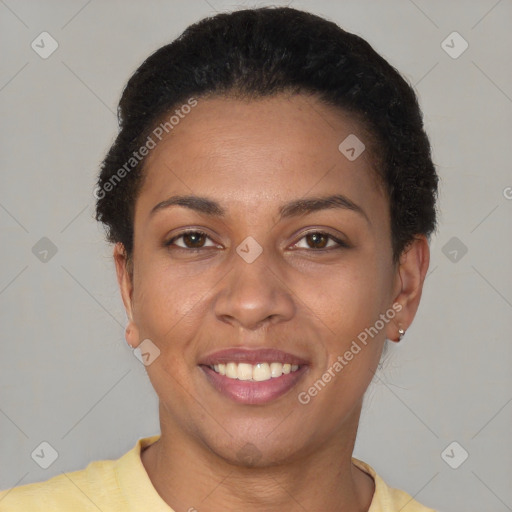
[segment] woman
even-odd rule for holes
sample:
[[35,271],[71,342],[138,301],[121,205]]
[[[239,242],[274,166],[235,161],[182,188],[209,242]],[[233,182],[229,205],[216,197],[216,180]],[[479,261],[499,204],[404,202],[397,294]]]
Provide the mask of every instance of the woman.
[[134,448],[117,461],[95,461],[83,470],[0,493],[0,510],[38,510],[263,511],[432,512],[405,492],[388,487],[369,465],[352,457],[364,394],[380,361],[387,340],[399,341],[415,317],[429,263],[429,238],[436,226],[437,178],[415,93],[399,74],[362,39],[315,15],[288,8],[264,8],[217,15],[189,27],[178,39],[151,55],[128,81],[119,105],[120,133],[104,160],[96,191],[98,220],[104,223],[112,243],[119,286],[129,320],[125,340],[138,351],[159,399],[161,434],[139,440]]

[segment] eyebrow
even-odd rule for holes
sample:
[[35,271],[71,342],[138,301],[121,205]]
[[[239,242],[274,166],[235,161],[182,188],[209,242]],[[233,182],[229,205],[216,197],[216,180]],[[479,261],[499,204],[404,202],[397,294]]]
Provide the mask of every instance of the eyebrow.
[[[280,219],[306,215],[316,211],[335,208],[353,211],[364,217],[369,224],[371,223],[366,213],[362,208],[347,197],[341,194],[336,194],[327,196],[304,198],[293,200],[281,206],[278,211]],[[175,195],[155,205],[150,212],[150,218],[157,212],[173,206],[181,206],[212,217],[224,217],[228,211],[216,201],[205,197],[190,195],[186,196],[180,195]]]

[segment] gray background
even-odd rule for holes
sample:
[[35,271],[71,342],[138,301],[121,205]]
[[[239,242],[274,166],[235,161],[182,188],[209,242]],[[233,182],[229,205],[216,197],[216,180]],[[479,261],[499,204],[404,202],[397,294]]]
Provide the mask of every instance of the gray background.
[[[93,219],[93,187],[98,165],[117,133],[116,106],[124,83],[146,56],[178,35],[189,24],[217,11],[264,4],[216,0],[170,1],[28,1],[0,0],[2,63],[0,74],[1,143],[0,222],[1,244],[0,290],[1,346],[0,369],[0,489],[42,480],[61,473],[83,468],[92,460],[120,457],[141,437],[158,433],[157,400],[142,366],[124,341],[125,313],[118,293],[110,247],[104,242],[102,229]],[[449,1],[294,1],[290,4],[325,16],[363,37],[409,79],[418,92],[441,181],[440,228],[431,243],[431,264],[417,318],[400,345],[390,344],[388,357],[367,393],[354,455],[372,465],[388,484],[406,490],[419,501],[447,512],[474,511],[503,512],[512,510],[512,342],[512,240],[512,174],[509,160],[512,130],[512,69],[510,62],[512,7],[511,0]],[[42,59],[30,46],[43,30],[49,32],[60,46],[48,59]],[[58,451],[58,459],[44,471],[30,455],[45,440]],[[470,44],[459,58],[451,58],[440,44],[455,30]],[[58,250],[41,261],[31,250],[42,237],[48,237]],[[470,457],[455,470],[440,455],[453,440],[460,444],[447,451],[454,466],[466,449]]]

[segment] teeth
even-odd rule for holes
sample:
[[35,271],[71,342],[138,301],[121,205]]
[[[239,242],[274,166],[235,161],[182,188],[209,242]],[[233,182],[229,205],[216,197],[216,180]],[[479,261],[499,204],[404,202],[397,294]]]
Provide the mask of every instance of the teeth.
[[297,371],[300,365],[286,363],[284,364],[277,362],[268,363],[266,362],[254,365],[246,363],[240,363],[230,362],[226,364],[221,363],[210,366],[214,371],[229,378],[247,381],[247,380],[260,382],[280,377],[285,374]]
[[251,364],[243,363],[239,363],[238,366],[238,379],[241,380],[250,380],[252,377],[253,373],[253,369]]
[[238,368],[236,363],[232,362],[226,364],[226,371],[225,376],[233,379],[237,379],[238,377]]
[[282,375],[283,371],[283,364],[276,362],[270,364],[270,369],[271,377],[279,377]]
[[270,365],[267,363],[261,363],[256,365],[252,368],[252,376],[253,380],[258,381],[265,381],[270,379],[271,377]]

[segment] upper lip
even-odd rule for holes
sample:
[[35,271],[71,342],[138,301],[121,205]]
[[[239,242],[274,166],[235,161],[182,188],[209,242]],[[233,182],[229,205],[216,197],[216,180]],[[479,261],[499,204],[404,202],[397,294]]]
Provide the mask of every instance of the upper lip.
[[229,348],[212,353],[206,356],[201,360],[200,364],[210,366],[217,364],[227,363],[232,362],[254,364],[266,362],[268,363],[277,362],[284,364],[289,363],[289,364],[304,365],[309,363],[306,360],[296,355],[272,348],[258,349]]

